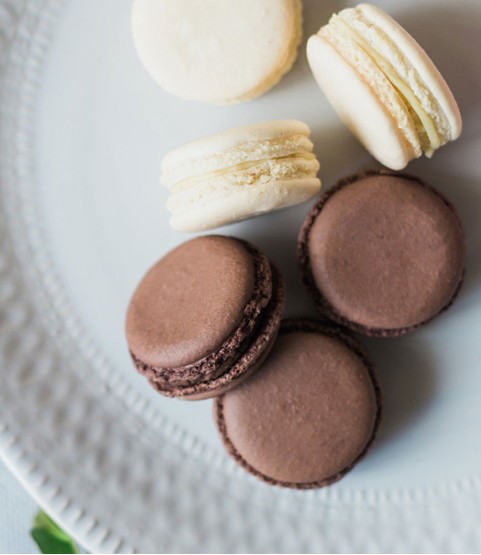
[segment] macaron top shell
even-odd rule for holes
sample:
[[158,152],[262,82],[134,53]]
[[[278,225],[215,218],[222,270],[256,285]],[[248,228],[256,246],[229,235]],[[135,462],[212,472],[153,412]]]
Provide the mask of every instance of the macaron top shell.
[[[236,330],[243,319],[246,307],[254,294],[255,275],[253,259],[242,242],[226,237],[211,236],[193,239],[171,251],[150,270],[140,284],[132,299],[127,316],[126,331],[131,351],[145,364],[166,368],[175,368],[195,362],[219,348],[226,339]],[[268,281],[265,286],[272,288]]]
[[163,89],[185,99],[220,104],[247,101],[261,94],[276,84],[285,72],[289,70],[295,59],[302,32],[302,14],[300,0],[243,0],[239,2],[220,0],[136,0],[133,5],[132,18],[133,37],[140,59],[147,70]]
[[357,343],[333,329],[313,322],[300,321],[283,324],[276,344],[261,370],[238,387],[218,399],[216,406],[217,422],[228,451],[249,471],[264,480],[277,485],[302,489],[326,485],[342,477],[365,452],[373,438],[380,418],[380,399],[372,368]]
[[[238,127],[217,133],[185,144],[172,150],[166,154],[162,161],[162,170],[165,174],[176,167],[203,162],[213,156],[222,157],[221,167],[226,165],[226,156],[232,156],[227,159],[229,164],[262,159],[266,154],[258,148],[248,154],[245,159],[246,144],[251,143],[257,146],[259,142],[276,140],[283,141],[293,136],[298,138],[303,137],[307,139],[310,135],[310,127],[299,120],[273,120]],[[240,154],[245,157],[239,159]],[[271,156],[270,149],[267,155]]]
[[358,331],[366,331],[373,335],[405,332],[431,319],[450,304],[462,280],[464,264],[464,239],[461,224],[452,206],[436,192],[412,176],[373,173],[362,176],[356,176],[341,183],[322,199],[307,218],[300,237],[300,253],[306,280],[312,291],[317,289],[318,301],[331,318]]

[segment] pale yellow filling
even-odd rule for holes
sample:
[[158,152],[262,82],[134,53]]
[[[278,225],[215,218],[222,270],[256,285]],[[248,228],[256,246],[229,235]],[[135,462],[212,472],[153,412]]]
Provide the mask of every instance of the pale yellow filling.
[[410,88],[402,79],[392,65],[380,55],[376,51],[370,44],[339,15],[334,15],[331,20],[330,23],[349,36],[372,60],[376,64],[400,95],[411,110],[419,119],[427,137],[428,144],[423,144],[422,147],[427,157],[431,157],[434,151],[440,147],[442,143],[436,124],[432,117],[426,112]]
[[263,186],[272,184],[273,195],[277,189],[275,185],[284,182],[297,181],[300,194],[303,190],[303,182],[315,180],[319,168],[319,164],[315,156],[311,154],[303,155],[298,155],[275,159],[267,159],[262,161],[242,163],[231,168],[229,172],[217,171],[201,178],[193,178],[184,183],[181,190],[176,189],[168,199],[167,207],[172,214],[177,215],[193,208],[203,206],[212,200],[218,200],[242,192],[261,190]]
[[220,150],[212,154],[205,156],[191,157],[179,163],[166,165],[163,161],[161,183],[172,190],[175,184],[196,176],[200,176],[217,171],[221,171],[245,162],[256,162],[268,159],[280,158],[300,153],[313,151],[313,144],[306,135],[291,135],[272,139],[256,140],[248,141],[235,147],[225,150]]
[[211,181],[220,177],[224,177],[228,175],[246,171],[256,167],[262,168],[266,163],[271,167],[285,160],[296,159],[301,159],[310,161],[316,159],[316,157],[313,153],[309,153],[297,153],[286,156],[254,161],[249,161],[237,164],[233,166],[209,172],[199,176],[190,177],[180,181],[171,187],[171,190],[173,194],[181,192],[201,183]]

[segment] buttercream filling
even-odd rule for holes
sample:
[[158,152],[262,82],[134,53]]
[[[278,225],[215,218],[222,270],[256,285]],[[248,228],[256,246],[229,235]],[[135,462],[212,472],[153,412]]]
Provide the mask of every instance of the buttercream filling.
[[248,162],[220,171],[212,172],[199,178],[191,178],[176,185],[167,203],[167,208],[175,215],[194,208],[198,208],[213,199],[218,199],[249,188],[274,182],[302,179],[315,179],[319,168],[319,164],[314,154],[307,153],[281,158],[271,159],[255,162]]
[[[351,35],[352,40],[368,55],[384,74],[404,101],[414,118],[416,123],[421,125],[424,132],[420,132],[420,137],[421,146],[427,157],[431,157],[434,151],[441,146],[441,140],[434,121],[424,109],[409,86],[405,83],[396,71],[394,67],[384,58],[355,30],[345,21],[339,16],[334,16],[332,23],[336,26],[343,28],[345,32]],[[428,139],[423,140],[424,136]]]
[[[354,9],[348,9],[332,17],[329,26],[342,35],[349,37],[371,60],[378,68],[396,91],[413,118],[421,147],[426,156],[431,157],[434,151],[447,141],[440,122],[425,107],[425,105],[432,105],[436,102],[431,98],[424,98],[424,104],[416,95],[412,86],[408,83],[409,79],[405,79],[387,57],[377,50],[373,43],[363,36],[361,29],[372,34],[377,34],[377,38],[391,53],[391,59],[401,60],[403,54],[397,50],[397,46],[371,22],[362,21],[362,14]],[[428,89],[425,84],[420,85],[422,81],[413,68],[409,67],[410,80],[419,85],[415,88],[422,88],[425,97]],[[360,29],[354,29],[355,24]]]
[[437,130],[443,141],[448,142],[451,138],[452,130],[449,118],[437,98],[435,93],[421,75],[415,64],[391,36],[389,31],[371,19],[369,13],[359,6],[354,10],[355,16],[351,18],[348,17],[350,10],[345,11],[345,19],[349,20],[352,26],[373,46],[376,51],[394,67],[397,73],[408,86],[429,116],[434,120]]
[[325,40],[331,44],[343,59],[366,84],[395,124],[399,133],[410,152],[410,156],[416,158],[422,155],[422,151],[418,132],[411,112],[405,102],[384,74],[375,63],[355,42],[350,35],[333,25],[328,25],[320,30],[319,34]]
[[189,158],[180,163],[163,166],[163,172],[161,178],[162,184],[171,189],[185,179],[201,176],[219,170],[225,171],[234,166],[246,162],[256,162],[270,158],[280,158],[297,154],[312,153],[313,149],[313,144],[307,136],[301,135],[292,135],[271,139],[247,141],[233,148],[222,150],[211,155],[198,158]]

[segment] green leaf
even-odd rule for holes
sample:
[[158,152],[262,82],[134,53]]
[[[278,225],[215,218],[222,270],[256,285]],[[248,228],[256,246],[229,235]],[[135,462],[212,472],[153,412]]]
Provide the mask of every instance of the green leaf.
[[73,539],[67,534],[43,511],[39,511],[36,516],[34,522],[34,526],[31,532],[31,536],[37,544],[41,552],[47,554],[74,554],[78,553],[78,549]]

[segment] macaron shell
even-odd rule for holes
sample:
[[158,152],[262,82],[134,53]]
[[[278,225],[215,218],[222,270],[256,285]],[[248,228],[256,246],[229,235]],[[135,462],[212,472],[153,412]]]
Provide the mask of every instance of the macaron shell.
[[316,203],[307,216],[299,236],[298,254],[304,282],[321,312],[325,317],[353,330],[370,336],[391,337],[405,334],[430,321],[450,306],[457,295],[463,281],[465,248],[462,226],[452,205],[436,191],[413,176],[382,171],[372,171],[346,178],[332,188]]
[[245,308],[252,296],[256,285],[253,258],[242,242],[229,237],[211,236],[198,238],[182,244],[155,264],[142,280],[133,296],[127,313],[126,332],[131,352],[145,364],[164,368],[179,367],[195,362],[218,348],[231,335],[241,322]]
[[196,205],[192,210],[188,210],[172,217],[170,223],[175,230],[185,232],[193,232],[211,229],[253,217],[260,214],[284,208],[307,201],[319,193],[321,185],[319,178],[311,179],[292,179],[284,181],[274,181],[262,184],[248,185],[241,187],[235,192],[217,199],[211,199],[203,206]]
[[164,396],[196,401],[216,397],[235,387],[257,371],[274,345],[280,326],[285,303],[285,285],[283,277],[275,266],[271,263],[272,283],[272,297],[262,319],[253,335],[251,343],[241,351],[239,351],[237,359],[229,369],[219,376],[208,381],[189,386],[185,386],[170,390],[166,390],[157,382],[150,380],[151,385]]
[[321,36],[315,35],[309,39],[307,46],[307,56],[312,71],[319,85],[341,119],[371,154],[386,167],[396,170],[404,169],[413,157],[411,149],[398,130],[398,123],[393,120],[369,86],[355,70],[347,63],[333,46]]
[[462,129],[462,120],[458,105],[450,89],[445,80],[426,52],[419,44],[400,24],[378,7],[370,4],[362,4],[358,7],[368,19],[381,29],[393,40],[409,61],[409,62],[421,77],[430,91],[435,97],[449,121],[451,128],[451,140],[455,140],[460,136]]
[[284,322],[276,344],[261,370],[234,390],[217,399],[215,406],[215,419],[227,450],[245,469],[268,483],[291,488],[306,489],[327,485],[341,478],[366,452],[373,440],[380,420],[380,395],[371,364],[357,343],[335,329],[312,322]]
[[303,122],[296,120],[273,120],[234,128],[190,142],[172,150],[164,156],[162,163],[162,170],[168,170],[171,166],[186,164],[192,159],[198,160],[215,155],[223,156],[223,152],[238,148],[242,148],[245,143],[253,143],[259,141],[277,140],[291,136],[302,135],[307,137],[311,134],[309,127]]
[[162,88],[184,99],[221,104],[246,101],[258,96],[276,84],[285,72],[289,70],[295,59],[302,32],[302,15],[300,0],[244,0],[240,2],[226,2],[222,0],[135,0],[132,13],[132,27],[135,44],[141,61],[147,70]]

